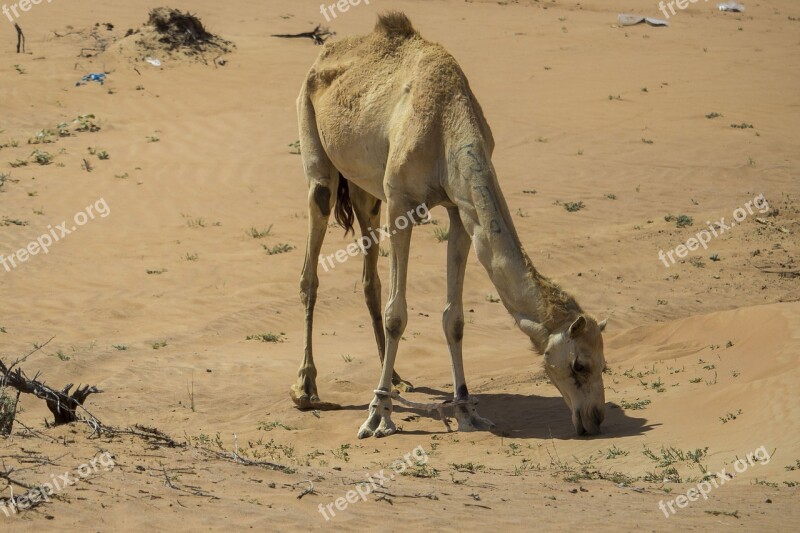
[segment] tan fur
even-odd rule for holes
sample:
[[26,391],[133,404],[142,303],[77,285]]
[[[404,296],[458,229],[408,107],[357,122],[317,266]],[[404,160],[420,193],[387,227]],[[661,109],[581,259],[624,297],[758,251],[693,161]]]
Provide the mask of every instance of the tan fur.
[[[545,356],[546,368],[573,412],[577,432],[596,432],[603,415],[602,369],[605,365],[600,332],[604,326],[584,314],[572,297],[536,271],[522,247],[491,162],[494,143],[491,130],[459,64],[442,46],[423,40],[403,13],[381,15],[372,33],[327,44],[309,72],[298,98],[301,152],[309,188],[309,238],[301,282],[301,295],[306,307],[305,357],[291,395],[300,408],[318,404],[311,340],[314,306],[318,284],[317,261],[340,173],[351,183],[351,196],[364,234],[370,217],[366,213],[376,199],[387,202],[391,235],[391,287],[382,325],[373,310],[380,297],[373,255],[365,261],[365,293],[373,318],[383,369],[378,389],[388,391],[393,383],[407,390],[411,387],[393,372],[399,341],[407,324],[406,287],[411,229],[393,225],[398,217],[420,205],[447,207],[451,223],[448,246],[447,305],[443,320],[455,377],[457,416],[461,430],[489,428],[492,423],[478,416],[469,400],[462,364],[461,340],[464,323],[461,298],[467,255],[472,244],[510,314]],[[359,431],[359,437],[388,435],[396,430],[391,420],[391,400],[379,392],[371,404],[369,417]],[[570,369],[579,360],[587,374],[578,376]]]

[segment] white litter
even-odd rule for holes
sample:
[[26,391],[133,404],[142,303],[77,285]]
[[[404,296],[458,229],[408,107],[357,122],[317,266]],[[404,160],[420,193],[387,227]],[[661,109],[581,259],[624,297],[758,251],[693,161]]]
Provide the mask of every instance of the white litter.
[[158,67],[162,66],[161,65],[161,61],[157,59],[150,57],[148,57],[144,59],[146,61],[152,65]]
[[737,2],[726,2],[718,4],[718,8],[720,11],[743,12],[745,11],[745,6]]
[[621,26],[630,26],[642,23],[646,23],[652,26],[659,26],[668,27],[669,25],[667,21],[644,16],[625,14],[618,14],[618,21]]

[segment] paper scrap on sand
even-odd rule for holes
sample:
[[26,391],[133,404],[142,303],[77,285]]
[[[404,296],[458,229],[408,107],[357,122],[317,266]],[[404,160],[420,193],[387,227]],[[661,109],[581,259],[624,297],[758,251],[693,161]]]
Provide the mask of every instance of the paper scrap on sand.
[[718,8],[720,11],[743,12],[745,11],[745,5],[735,2],[725,2],[718,4]]
[[646,23],[652,26],[669,26],[667,21],[644,16],[625,14],[619,14],[618,19],[620,26],[630,26],[642,23]]

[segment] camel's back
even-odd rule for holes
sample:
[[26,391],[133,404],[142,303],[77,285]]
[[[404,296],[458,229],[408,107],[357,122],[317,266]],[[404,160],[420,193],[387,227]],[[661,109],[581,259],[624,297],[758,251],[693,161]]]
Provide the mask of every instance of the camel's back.
[[421,135],[442,122],[443,117],[454,98],[467,105],[479,116],[478,120],[485,124],[480,108],[458,63],[443,47],[422,38],[403,13],[390,13],[380,16],[373,32],[364,36],[351,37],[327,44],[310,70],[306,82],[305,90],[317,113],[317,117],[337,129],[343,128],[365,134],[375,134],[374,128],[378,124],[389,124],[404,109],[413,110],[412,124],[406,124]]

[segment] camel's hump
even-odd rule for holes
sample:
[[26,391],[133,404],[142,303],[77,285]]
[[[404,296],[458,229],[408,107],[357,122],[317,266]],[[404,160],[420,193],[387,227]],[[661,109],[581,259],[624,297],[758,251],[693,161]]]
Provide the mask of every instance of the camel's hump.
[[382,33],[392,37],[401,37],[408,38],[417,34],[417,33],[408,17],[402,12],[393,11],[385,13],[379,15],[375,28],[375,32]]

